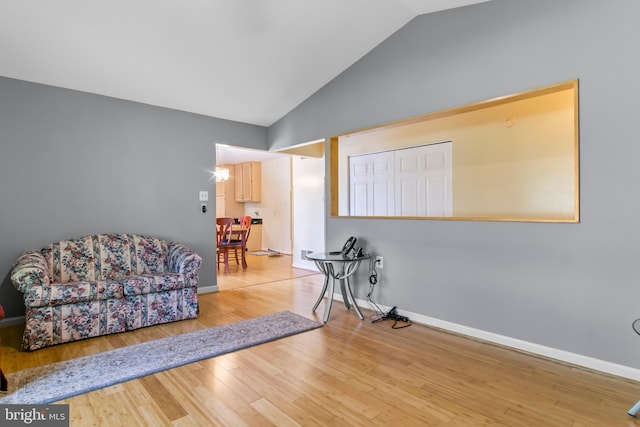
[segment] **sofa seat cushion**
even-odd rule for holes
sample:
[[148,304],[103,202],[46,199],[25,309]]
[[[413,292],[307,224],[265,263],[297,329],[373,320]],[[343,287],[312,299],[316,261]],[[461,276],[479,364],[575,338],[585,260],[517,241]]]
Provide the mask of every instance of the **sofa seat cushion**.
[[57,306],[33,307],[28,307],[26,311],[26,318],[25,333],[23,339],[23,348],[29,350],[35,350],[46,346],[113,333],[126,332],[127,313],[131,311],[125,299],[121,298],[61,305]]
[[153,274],[145,274],[118,279],[118,283],[122,284],[124,296],[138,295],[166,291],[180,289],[192,286],[190,281],[186,279],[184,274],[176,273],[157,273]]
[[61,283],[53,283],[49,285],[30,287],[24,295],[25,303],[26,307],[35,307],[54,306],[84,302],[118,298],[122,298],[124,294],[122,285],[116,282],[110,281],[79,281],[81,282]]

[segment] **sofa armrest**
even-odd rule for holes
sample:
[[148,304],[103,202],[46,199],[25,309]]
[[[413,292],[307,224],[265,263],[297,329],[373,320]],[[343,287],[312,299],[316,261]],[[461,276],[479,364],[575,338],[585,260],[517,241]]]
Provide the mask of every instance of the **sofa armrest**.
[[42,286],[50,284],[50,279],[48,275],[48,267],[44,256],[39,251],[26,251],[16,261],[13,266],[11,273],[11,281],[18,290],[25,293],[33,286]]
[[202,263],[202,259],[199,255],[183,244],[173,242],[169,244],[169,258],[168,267],[170,272],[177,273],[190,273],[197,276]]

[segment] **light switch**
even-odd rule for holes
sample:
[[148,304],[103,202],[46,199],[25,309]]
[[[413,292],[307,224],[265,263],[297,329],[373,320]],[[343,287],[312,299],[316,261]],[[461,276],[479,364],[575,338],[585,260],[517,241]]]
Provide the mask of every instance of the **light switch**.
[[209,193],[208,191],[200,191],[199,194],[199,201],[203,202],[208,201]]

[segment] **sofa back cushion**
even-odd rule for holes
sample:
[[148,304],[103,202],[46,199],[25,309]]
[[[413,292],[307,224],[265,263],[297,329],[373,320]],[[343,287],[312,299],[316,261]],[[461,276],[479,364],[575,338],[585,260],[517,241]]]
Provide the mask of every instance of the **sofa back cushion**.
[[168,243],[156,238],[127,234],[98,234],[100,235],[86,236],[78,239],[66,240],[54,243],[44,248],[42,252],[46,259],[50,277],[53,282],[62,283],[84,281],[92,281],[111,280],[126,276],[153,273],[163,273],[167,271]]
[[164,273],[169,271],[168,265],[169,257],[168,249],[169,245],[166,241],[155,238],[135,235],[131,236],[133,240],[134,252],[135,257],[132,257],[132,264],[133,274],[137,275],[159,273]]

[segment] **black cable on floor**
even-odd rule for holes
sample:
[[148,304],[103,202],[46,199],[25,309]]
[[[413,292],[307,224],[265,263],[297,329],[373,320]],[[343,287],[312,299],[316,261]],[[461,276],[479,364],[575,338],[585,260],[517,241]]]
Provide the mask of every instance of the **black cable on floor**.
[[[369,279],[370,285],[369,291],[367,295],[367,299],[377,312],[371,316],[372,323],[376,323],[387,320],[394,320],[392,327],[392,329],[399,329],[411,326],[412,322],[407,317],[399,315],[395,306],[386,313],[377,305],[373,299],[373,293],[375,286],[377,283],[377,272],[375,268],[375,262],[372,257],[370,264],[370,275]],[[405,323],[403,326],[397,326],[399,321]]]

